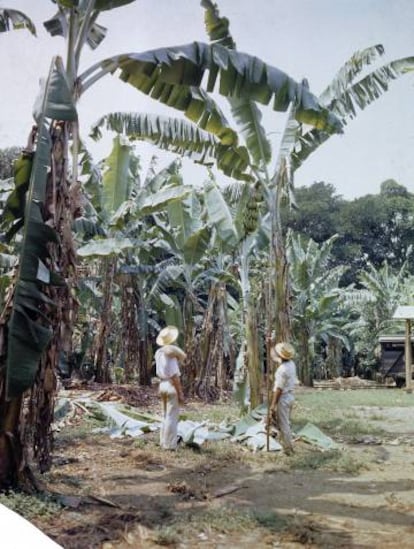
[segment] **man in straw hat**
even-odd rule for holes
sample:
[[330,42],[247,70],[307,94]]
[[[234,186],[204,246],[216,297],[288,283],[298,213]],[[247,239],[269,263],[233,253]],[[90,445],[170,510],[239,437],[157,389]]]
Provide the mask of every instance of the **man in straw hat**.
[[273,415],[276,411],[276,424],[281,438],[281,442],[285,453],[289,455],[293,453],[292,437],[290,423],[290,418],[294,400],[294,389],[297,382],[296,371],[296,366],[293,360],[295,353],[293,346],[286,342],[282,342],[275,345],[270,352],[272,360],[278,365],[276,371],[272,398],[269,411]]
[[174,326],[168,326],[161,330],[157,337],[156,342],[160,347],[155,353],[156,371],[156,375],[160,379],[159,392],[162,404],[163,412],[163,420],[160,433],[160,446],[165,449],[174,450],[177,448],[177,430],[179,414],[179,407],[184,401],[183,392],[180,377],[179,362],[185,359],[186,355],[180,348],[173,344],[176,340],[178,336],[178,329]]

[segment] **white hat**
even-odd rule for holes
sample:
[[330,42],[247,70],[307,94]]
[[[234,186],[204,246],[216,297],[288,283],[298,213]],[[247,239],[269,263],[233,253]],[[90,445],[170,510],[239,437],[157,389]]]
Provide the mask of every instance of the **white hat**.
[[282,343],[277,343],[271,350],[270,355],[271,353],[271,358],[275,361],[277,361],[277,357],[279,357],[286,360],[289,360],[294,357],[295,353],[295,351],[292,345],[286,342],[280,342]]
[[158,335],[156,339],[156,343],[160,346],[168,345],[173,343],[177,339],[179,331],[177,327],[173,326],[167,326],[161,330]]

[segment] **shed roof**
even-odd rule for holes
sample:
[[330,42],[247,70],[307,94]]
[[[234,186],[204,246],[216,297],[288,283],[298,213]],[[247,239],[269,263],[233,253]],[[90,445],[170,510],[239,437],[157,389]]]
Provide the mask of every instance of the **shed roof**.
[[394,313],[393,317],[391,318],[396,319],[405,320],[414,319],[414,306],[398,306]]

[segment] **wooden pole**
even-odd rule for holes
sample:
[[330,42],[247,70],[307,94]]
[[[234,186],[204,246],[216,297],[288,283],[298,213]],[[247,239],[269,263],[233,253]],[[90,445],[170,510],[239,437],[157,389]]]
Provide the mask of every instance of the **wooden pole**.
[[406,385],[406,393],[412,393],[412,359],[411,336],[411,324],[410,319],[406,319],[406,323],[405,346],[405,363]]

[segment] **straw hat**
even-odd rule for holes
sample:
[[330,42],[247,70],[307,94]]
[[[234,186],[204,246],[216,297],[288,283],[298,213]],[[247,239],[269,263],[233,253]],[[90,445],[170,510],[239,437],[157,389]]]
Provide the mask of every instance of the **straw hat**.
[[169,345],[176,341],[179,331],[177,327],[173,326],[167,326],[161,330],[158,335],[156,339],[156,343],[160,346]]
[[292,345],[286,342],[277,343],[270,351],[271,357],[275,362],[279,357],[285,360],[289,360],[294,357],[295,351]]

